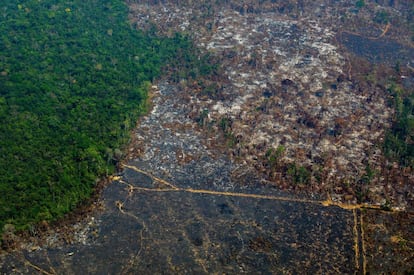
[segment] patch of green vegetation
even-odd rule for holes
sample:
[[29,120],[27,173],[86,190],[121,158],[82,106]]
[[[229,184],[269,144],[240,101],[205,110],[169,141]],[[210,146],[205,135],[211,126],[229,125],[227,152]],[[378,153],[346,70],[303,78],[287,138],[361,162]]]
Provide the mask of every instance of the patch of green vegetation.
[[222,117],[220,121],[219,122],[219,126],[222,131],[226,133],[228,133],[230,130],[231,132],[232,122],[231,118],[227,117]]
[[221,129],[223,131],[225,139],[226,139],[226,145],[231,148],[235,146],[238,142],[237,138],[236,137],[232,131],[232,126],[233,122],[231,118],[229,117],[223,117],[218,123],[219,129]]
[[368,163],[365,168],[365,172],[364,174],[359,181],[360,184],[370,184],[374,177],[375,177],[376,173],[376,171],[372,169],[370,165]]
[[414,168],[414,94],[406,91],[396,84],[393,83],[388,90],[392,98],[392,103],[395,110],[395,121],[390,129],[386,134],[383,148],[386,156],[393,161],[397,162],[403,166]]
[[279,164],[283,156],[285,151],[285,147],[283,145],[279,145],[275,150],[275,148],[271,148],[266,151],[265,156],[267,160],[270,167],[278,167]]
[[127,8],[121,0],[56,0],[27,0],[20,3],[12,0],[3,0],[1,6],[2,22],[0,29],[0,232],[6,223],[13,224],[18,231],[42,220],[54,220],[71,210],[91,195],[98,178],[111,173],[120,157],[122,146],[129,140],[129,133],[137,118],[145,109],[145,103],[150,82],[160,76],[164,64],[173,64],[168,68],[175,68],[175,76],[180,72],[180,68],[185,68],[183,77],[187,77],[191,71],[194,75],[211,73],[212,67],[204,64],[205,58],[197,59],[190,40],[178,34],[171,38],[159,38],[152,32],[144,33],[132,29],[127,20]]
[[366,5],[364,0],[358,0],[355,4],[355,5],[358,9],[361,8],[362,8]]
[[294,183],[297,184],[309,184],[311,179],[311,173],[306,167],[297,165],[294,163],[293,163],[288,166],[287,175],[289,175]]
[[374,18],[373,19],[374,22],[381,24],[387,24],[390,20],[388,12],[384,11],[380,11],[376,13]]

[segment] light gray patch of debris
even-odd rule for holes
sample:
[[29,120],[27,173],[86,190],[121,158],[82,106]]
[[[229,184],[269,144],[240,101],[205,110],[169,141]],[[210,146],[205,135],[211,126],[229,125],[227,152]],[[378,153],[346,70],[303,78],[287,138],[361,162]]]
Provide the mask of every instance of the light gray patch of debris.
[[[277,185],[285,179],[269,176],[261,162],[268,149],[282,147],[286,149],[281,161],[305,167],[313,171],[322,171],[323,178],[318,180],[312,176],[310,184],[313,190],[331,193],[332,199],[357,203],[356,194],[346,196],[345,189],[348,183],[360,181],[366,173],[367,164],[374,170],[380,169],[382,154],[377,145],[381,142],[385,129],[389,128],[389,122],[394,110],[387,106],[383,92],[375,87],[362,91],[355,88],[351,80],[347,58],[338,47],[335,36],[337,32],[334,20],[317,20],[315,16],[289,17],[273,11],[258,13],[244,13],[224,6],[208,15],[185,5],[178,7],[173,4],[151,5],[135,3],[130,5],[131,11],[130,19],[139,28],[146,29],[150,23],[155,23],[163,34],[170,35],[177,31],[183,31],[189,33],[201,49],[219,57],[230,84],[226,85],[219,100],[204,99],[195,93],[185,95],[192,108],[189,113],[197,114],[207,110],[209,122],[213,123],[225,118],[233,120],[231,130],[238,142],[228,150],[238,163],[264,174],[265,181]],[[161,136],[155,141],[153,136],[144,142],[152,149],[146,154],[145,161],[156,158],[159,163],[173,158],[174,145],[185,148],[182,153],[202,158],[203,152],[208,155],[209,140],[201,134],[196,138],[193,132],[170,132],[178,129],[154,129],[154,135],[167,134],[174,138],[170,141]],[[176,107],[160,112],[164,119],[170,117],[170,123],[196,129],[194,121],[177,118],[175,112],[181,112],[186,106],[182,99],[176,99]],[[376,177],[369,190],[371,203],[384,205],[384,178]],[[170,144],[171,155],[156,156],[157,142]],[[392,192],[389,198],[402,208],[407,204],[403,198]],[[161,108],[165,95],[155,99],[156,108]],[[227,179],[217,178],[214,184],[219,185]],[[328,11],[333,16],[340,13],[333,11]],[[140,129],[151,127],[144,123]],[[165,169],[160,166],[153,169]],[[170,166],[170,170],[179,168]]]

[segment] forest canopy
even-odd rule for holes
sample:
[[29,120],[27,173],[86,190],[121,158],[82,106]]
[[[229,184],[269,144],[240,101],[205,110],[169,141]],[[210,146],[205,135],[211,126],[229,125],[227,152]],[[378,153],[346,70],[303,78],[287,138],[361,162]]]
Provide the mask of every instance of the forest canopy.
[[39,221],[56,219],[69,211],[90,196],[98,178],[113,172],[121,148],[128,140],[130,132],[138,116],[145,108],[145,101],[149,84],[153,79],[159,77],[163,67],[171,61],[177,62],[175,57],[178,47],[183,58],[191,55],[191,42],[180,34],[170,38],[157,37],[153,32],[143,32],[133,29],[127,21],[127,8],[122,1],[114,0],[31,0],[19,2],[12,0],[3,0],[1,9],[0,32],[0,217],[0,230],[7,224],[12,224],[18,229],[24,229]]

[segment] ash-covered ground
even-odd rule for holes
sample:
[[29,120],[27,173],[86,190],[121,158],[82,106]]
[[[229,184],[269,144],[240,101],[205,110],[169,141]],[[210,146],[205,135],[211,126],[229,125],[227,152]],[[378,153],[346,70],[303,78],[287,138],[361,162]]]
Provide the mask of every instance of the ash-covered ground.
[[[407,1],[397,1],[393,5],[364,2],[363,6],[341,0],[334,4],[327,1],[290,1],[283,3],[272,1],[225,1],[221,3],[182,1],[175,2],[131,1],[130,6],[131,13],[130,20],[139,29],[147,29],[154,24],[162,35],[172,35],[176,32],[183,32],[189,35],[203,52],[216,56],[223,70],[220,80],[220,89],[207,92],[197,89],[183,79],[184,90],[181,103],[177,103],[177,110],[184,108],[189,112],[188,116],[195,121],[203,120],[201,131],[205,137],[203,144],[213,151],[218,148],[227,152],[230,158],[247,169],[255,171],[263,183],[274,185],[280,188],[318,194],[328,194],[333,200],[350,203],[366,203],[391,206],[400,209],[413,208],[414,180],[412,171],[386,161],[381,150],[385,132],[390,128],[394,115],[388,92],[390,67],[401,66],[397,81],[406,81],[409,89],[414,87],[414,72],[411,66],[414,61],[413,43],[410,39],[408,8],[412,8]],[[229,145],[225,148],[217,146],[218,141]],[[225,136],[226,140],[220,140],[219,135]]]

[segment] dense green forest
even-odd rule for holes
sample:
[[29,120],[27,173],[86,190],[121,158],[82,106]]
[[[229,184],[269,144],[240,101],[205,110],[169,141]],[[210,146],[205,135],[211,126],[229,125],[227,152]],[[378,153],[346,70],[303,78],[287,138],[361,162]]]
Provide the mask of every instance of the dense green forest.
[[0,230],[7,224],[12,224],[18,229],[23,229],[42,220],[52,220],[62,216],[90,196],[98,178],[113,172],[123,145],[128,141],[130,130],[135,124],[137,117],[144,109],[149,83],[161,73],[168,63],[177,69],[178,63],[187,68],[192,67],[190,75],[210,71],[209,66],[186,66],[187,63],[205,59],[196,58],[190,40],[178,34],[170,38],[157,37],[154,31],[144,32],[134,30],[127,21],[127,8],[121,0],[30,0],[19,2],[12,0],[4,0],[0,9],[0,190]]

